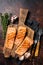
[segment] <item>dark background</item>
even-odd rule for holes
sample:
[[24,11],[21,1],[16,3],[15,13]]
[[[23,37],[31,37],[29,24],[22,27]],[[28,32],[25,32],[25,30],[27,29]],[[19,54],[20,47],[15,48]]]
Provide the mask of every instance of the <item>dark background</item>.
[[[19,12],[20,8],[28,8],[31,13],[30,19],[38,21],[40,23],[40,27],[43,27],[43,0],[0,0],[0,12],[4,14],[6,12],[16,14],[18,16],[19,16]],[[42,36],[41,43],[41,47],[39,55],[40,59],[40,61],[38,63],[40,64],[41,62],[41,65],[43,65],[43,38]],[[3,45],[4,40],[2,40],[2,31],[1,20],[0,23],[0,45]],[[0,62],[4,62],[4,60],[2,56],[2,54],[0,54]],[[11,64],[10,62],[10,65],[13,65],[15,63]],[[29,63],[25,64],[27,65]],[[2,49],[1,47],[0,49]]]

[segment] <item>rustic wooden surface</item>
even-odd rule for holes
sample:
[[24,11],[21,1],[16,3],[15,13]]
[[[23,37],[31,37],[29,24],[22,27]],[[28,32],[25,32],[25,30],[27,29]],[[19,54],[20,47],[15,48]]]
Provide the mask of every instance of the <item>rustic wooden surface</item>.
[[[30,18],[30,19],[38,21],[40,23],[40,27],[43,27],[43,0],[0,0],[0,12],[5,13],[3,12],[13,13],[17,15],[18,17],[19,15],[19,11],[21,7],[24,8],[28,8],[31,13]],[[0,65],[17,65],[16,61],[14,59],[10,59],[6,60],[3,56],[4,55],[0,52]],[[37,61],[35,58],[35,65],[43,65],[43,38],[42,36],[41,42],[41,46],[39,54],[39,58],[38,56]],[[4,40],[2,38],[2,27],[0,23],[0,45],[3,46],[4,44]],[[24,61],[22,65],[26,65],[29,64],[27,65],[32,65],[32,63],[28,61]],[[0,47],[0,51],[2,50],[2,47]]]

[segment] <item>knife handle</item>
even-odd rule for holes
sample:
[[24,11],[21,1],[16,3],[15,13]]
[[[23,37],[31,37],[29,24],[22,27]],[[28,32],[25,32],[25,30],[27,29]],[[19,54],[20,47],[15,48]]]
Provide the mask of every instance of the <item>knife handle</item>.
[[35,52],[35,56],[36,58],[39,54],[40,42],[38,41]]

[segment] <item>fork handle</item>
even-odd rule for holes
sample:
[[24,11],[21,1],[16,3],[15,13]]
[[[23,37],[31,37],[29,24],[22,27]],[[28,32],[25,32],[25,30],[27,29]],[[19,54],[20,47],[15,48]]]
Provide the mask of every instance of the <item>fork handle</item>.
[[39,54],[40,42],[38,41],[35,52],[35,57],[39,55]]

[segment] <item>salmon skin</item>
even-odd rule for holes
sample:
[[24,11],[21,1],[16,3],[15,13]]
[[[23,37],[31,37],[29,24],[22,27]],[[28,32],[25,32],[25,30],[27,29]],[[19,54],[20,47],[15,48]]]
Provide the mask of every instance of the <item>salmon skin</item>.
[[24,54],[30,47],[33,43],[33,41],[34,40],[30,39],[27,35],[24,40],[20,46],[15,50],[15,53],[19,55],[19,56]]
[[16,33],[16,29],[15,26],[9,25],[7,31],[5,42],[4,46],[3,51],[5,57],[9,57],[10,56],[10,52],[11,52],[13,46]]

